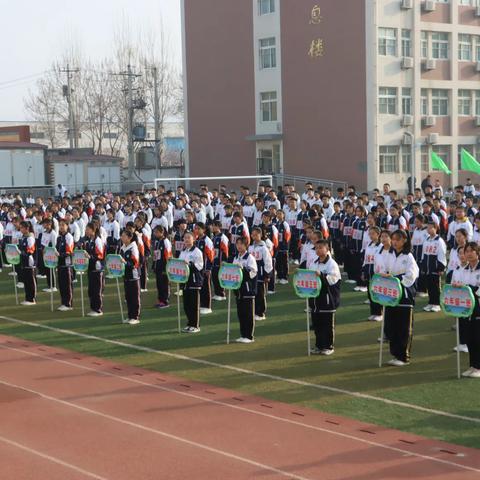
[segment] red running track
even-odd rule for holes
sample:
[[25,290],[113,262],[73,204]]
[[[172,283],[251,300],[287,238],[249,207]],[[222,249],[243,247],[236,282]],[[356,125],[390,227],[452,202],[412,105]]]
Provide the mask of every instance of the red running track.
[[358,422],[308,409],[254,397],[157,373],[0,335],[0,479],[24,480],[89,479],[133,480],[162,479],[222,479],[234,480],[258,478],[267,480],[284,478],[334,480],[436,479],[449,480],[480,478],[480,451],[429,440],[421,437]]

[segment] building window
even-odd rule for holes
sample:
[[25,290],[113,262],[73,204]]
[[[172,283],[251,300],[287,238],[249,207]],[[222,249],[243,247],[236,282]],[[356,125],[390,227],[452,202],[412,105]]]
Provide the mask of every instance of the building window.
[[478,62],[480,62],[480,36],[474,36],[475,42],[475,48],[476,56],[475,60]]
[[398,146],[379,146],[379,173],[399,173],[398,156]]
[[451,147],[448,145],[435,145],[430,147],[427,145],[421,146],[421,168],[422,172],[430,172],[430,149],[438,155],[444,162],[449,169],[451,169],[451,164],[450,151]]
[[432,57],[435,59],[440,59],[445,60],[449,58],[449,34],[445,32],[432,32]]
[[405,115],[412,115],[412,105],[411,88],[402,88],[402,114]]
[[379,87],[379,114],[386,114],[395,115],[397,112],[397,89],[392,87]]
[[276,12],[275,11],[275,0],[258,0],[258,9],[259,15],[264,15],[268,14]]
[[39,132],[41,131],[33,132],[34,131],[30,132],[30,138],[33,139],[44,139],[46,137],[45,132]]
[[277,121],[277,92],[273,91],[274,92],[262,92],[261,95],[261,106],[260,104],[261,116],[262,122],[272,122]]
[[[117,139],[118,137],[118,133],[114,132],[107,132],[103,133],[103,138],[106,139]],[[148,139],[148,135],[147,133],[147,137]]]
[[459,34],[459,52],[458,59],[461,61],[472,61],[472,36],[467,34]]
[[436,116],[449,116],[449,94],[448,90],[442,89],[432,89],[432,114]]
[[406,29],[402,29],[402,39],[401,43],[402,51],[402,56],[405,57],[412,57],[412,47],[411,34],[411,30]]
[[424,116],[430,115],[429,114],[428,92],[426,89],[421,89],[421,115]]
[[402,172],[405,173],[410,173],[411,171],[411,158],[412,160],[411,154],[411,150],[410,146],[402,146]]
[[425,145],[421,147],[421,171],[424,172],[429,172],[430,170],[430,154],[429,147]]
[[475,114],[476,116],[480,116],[480,90],[477,90],[473,93],[475,93]]
[[260,49],[259,53],[260,63],[260,69],[267,69],[276,67],[276,42],[275,37],[270,37],[272,38],[260,39],[259,43]]
[[424,31],[422,31],[421,34],[421,57],[424,59],[428,58],[428,32]]
[[469,90],[460,89],[458,92],[458,116],[472,116],[472,92]]
[[396,29],[390,28],[379,28],[379,41],[378,45],[379,51],[379,55],[388,56],[397,56],[397,33]]

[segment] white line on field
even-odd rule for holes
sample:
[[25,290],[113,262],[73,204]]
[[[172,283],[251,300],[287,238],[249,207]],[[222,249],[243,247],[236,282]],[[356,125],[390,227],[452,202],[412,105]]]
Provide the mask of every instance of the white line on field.
[[99,375],[121,379],[128,382],[175,394],[240,411],[286,423],[311,430],[318,431],[336,436],[353,440],[375,447],[399,453],[403,456],[411,456],[463,469],[474,471],[480,473],[480,469],[478,469],[453,462],[421,454],[396,447],[368,440],[348,434],[313,425],[303,423],[293,420],[267,413],[249,409],[244,407],[200,396],[193,393],[185,392],[159,385],[146,382],[141,380],[83,365],[41,354],[5,345],[0,345],[1,348],[18,352],[31,356],[45,359],[77,368],[83,370],[93,372]]
[[22,320],[4,316],[0,316],[0,319],[13,323],[35,327],[85,339],[97,341],[125,348],[164,356],[199,364],[223,369],[247,375],[296,385],[339,394],[347,395],[352,397],[380,402],[386,404],[449,418],[466,421],[471,423],[480,424],[480,418],[465,416],[408,403],[375,396],[359,392],[351,391],[331,386],[319,384],[315,384],[300,380],[270,374],[262,372],[258,372],[235,366],[222,364],[202,359],[190,357],[184,355],[155,349],[148,347],[137,345],[87,334]]

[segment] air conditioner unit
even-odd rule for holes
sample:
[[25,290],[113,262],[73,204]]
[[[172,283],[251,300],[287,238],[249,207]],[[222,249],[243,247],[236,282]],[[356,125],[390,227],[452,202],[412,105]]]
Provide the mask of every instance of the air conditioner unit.
[[427,143],[430,144],[434,144],[438,143],[439,139],[439,134],[437,133],[432,133],[428,135],[427,139]]
[[425,70],[432,70],[436,69],[436,59],[426,59],[424,63]]
[[401,8],[404,9],[412,9],[413,7],[413,0],[401,0]]
[[402,140],[402,145],[411,145],[412,143],[412,136],[407,134],[404,134]]
[[426,12],[431,12],[435,11],[436,5],[436,1],[434,0],[425,0],[423,4],[423,10]]
[[401,68],[404,69],[410,69],[414,67],[414,59],[411,57],[403,57],[402,59]]
[[480,116],[476,116],[474,120],[475,124],[476,127],[480,127]]
[[401,123],[403,127],[410,126],[414,125],[413,124],[413,116],[411,115],[404,115],[402,119]]
[[476,72],[479,73],[480,73],[480,62],[477,62],[476,65]]
[[436,120],[434,116],[425,116],[423,120],[424,126],[428,127],[432,127],[435,126]]

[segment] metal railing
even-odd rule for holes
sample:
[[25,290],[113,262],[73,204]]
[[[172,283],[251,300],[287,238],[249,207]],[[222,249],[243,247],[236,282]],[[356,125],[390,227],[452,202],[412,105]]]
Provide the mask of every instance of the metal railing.
[[312,177],[304,176],[299,176],[284,174],[273,174],[275,187],[281,186],[287,184],[293,185],[296,191],[301,190],[307,182],[311,182],[315,188],[320,186],[325,187],[330,189],[332,193],[336,192],[337,188],[342,188],[346,190],[348,186],[348,182],[336,180],[320,179]]

